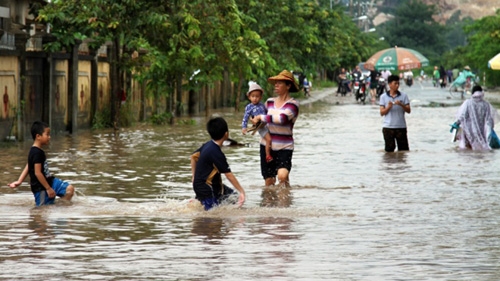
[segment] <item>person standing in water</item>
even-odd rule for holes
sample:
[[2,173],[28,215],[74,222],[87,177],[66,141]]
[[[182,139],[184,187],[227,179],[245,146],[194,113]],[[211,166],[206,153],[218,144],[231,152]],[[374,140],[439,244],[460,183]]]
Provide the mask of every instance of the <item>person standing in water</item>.
[[289,176],[292,166],[292,158],[294,147],[293,128],[299,114],[299,102],[290,96],[290,92],[299,92],[299,88],[292,73],[287,70],[283,70],[282,72],[275,76],[268,78],[268,81],[274,85],[274,92],[278,97],[269,98],[266,102],[267,114],[257,115],[250,119],[253,124],[260,122],[266,123],[272,140],[272,152],[273,161],[267,162],[265,156],[265,140],[261,138],[261,171],[265,181],[265,185],[268,186],[275,184],[277,178],[280,186],[289,186]]
[[383,126],[382,130],[385,143],[385,152],[395,152],[397,142],[398,151],[405,151],[409,150],[409,147],[407,135],[407,128],[405,118],[405,113],[411,113],[410,101],[407,95],[399,91],[399,76],[395,75],[390,75],[388,78],[389,91],[383,94],[380,98],[380,115],[384,117]]

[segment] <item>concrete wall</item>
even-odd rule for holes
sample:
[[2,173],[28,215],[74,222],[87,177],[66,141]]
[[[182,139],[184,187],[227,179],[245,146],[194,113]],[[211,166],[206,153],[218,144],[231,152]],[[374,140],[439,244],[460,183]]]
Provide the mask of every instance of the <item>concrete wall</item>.
[[10,136],[16,125],[14,118],[16,117],[16,112],[19,110],[18,91],[19,76],[17,71],[18,67],[18,57],[2,57],[0,65],[0,93],[2,100],[0,114],[0,134],[3,140],[6,136]]

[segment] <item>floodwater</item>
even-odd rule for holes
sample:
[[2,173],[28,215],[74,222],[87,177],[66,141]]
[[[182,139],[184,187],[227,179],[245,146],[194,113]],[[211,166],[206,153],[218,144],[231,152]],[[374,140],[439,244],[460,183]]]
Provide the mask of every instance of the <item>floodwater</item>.
[[[25,163],[30,142],[0,146],[0,203],[2,211],[0,218],[0,280],[364,280],[500,280],[500,200],[499,151],[477,152],[457,150],[448,131],[457,107],[429,107],[414,105],[407,119],[411,152],[385,154],[378,105],[336,104],[334,97],[328,97],[320,102],[302,104],[295,131],[296,144],[291,175],[291,189],[287,201],[263,191],[258,160],[258,136],[241,136],[239,128],[241,113],[222,112],[230,124],[231,137],[246,146],[224,147],[231,168],[247,192],[247,201],[242,209],[226,206],[207,212],[193,202],[189,156],[207,138],[202,117],[178,125],[157,127],[143,126],[125,129],[117,136],[110,131],[83,132],[75,136],[54,136],[46,150],[51,171],[58,177],[70,181],[78,191],[71,205],[60,204],[36,209],[27,182],[14,191],[4,185],[17,179]],[[419,97],[416,89],[409,93],[411,100]]]

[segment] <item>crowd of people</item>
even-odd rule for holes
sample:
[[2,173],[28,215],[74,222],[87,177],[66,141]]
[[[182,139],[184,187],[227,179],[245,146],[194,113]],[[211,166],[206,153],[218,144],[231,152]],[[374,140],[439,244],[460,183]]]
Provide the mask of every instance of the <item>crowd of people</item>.
[[[293,73],[284,70],[277,75],[268,78],[267,81],[274,86],[274,95],[263,103],[264,89],[258,84],[251,81],[247,95],[250,102],[246,107],[241,124],[241,130],[243,134],[259,132],[260,138],[260,171],[264,181],[263,198],[268,197],[269,205],[263,202],[264,206],[288,206],[290,195],[290,174],[294,149],[293,127],[299,115],[299,102],[290,95],[300,90]],[[242,206],[246,199],[245,190],[232,172],[221,148],[224,142],[229,139],[228,123],[221,117],[213,117],[208,120],[206,127],[210,140],[201,145],[191,156],[192,185],[196,198],[206,211],[227,202]],[[410,98],[400,90],[400,79],[409,80],[414,75],[409,71],[396,75],[387,70],[379,71],[372,70],[367,78],[370,82],[370,93],[374,101],[377,78],[382,77],[387,81],[387,87],[379,99],[379,111],[383,118],[382,131],[386,152],[409,151],[405,114],[411,114]],[[54,204],[56,195],[65,201],[70,201],[76,189],[69,183],[53,176],[49,172],[47,160],[43,147],[50,143],[50,129],[48,124],[36,121],[32,126],[31,131],[34,143],[29,152],[27,164],[17,180],[7,185],[12,188],[19,186],[29,174],[31,190],[34,196],[36,206]],[[484,100],[484,92],[480,86],[475,86],[472,90],[472,97],[464,102],[458,110],[455,121],[452,125],[451,131],[456,130],[460,148],[478,150],[487,150],[500,147],[500,140],[494,132],[494,122],[497,110]],[[471,68],[465,67],[463,71],[455,77],[455,82],[462,77],[468,77]],[[436,66],[433,75],[435,82],[443,83],[435,78],[443,77]],[[222,183],[222,174],[232,184],[233,189]],[[342,69],[338,78],[347,79],[347,71]],[[362,73],[357,66],[353,71]]]

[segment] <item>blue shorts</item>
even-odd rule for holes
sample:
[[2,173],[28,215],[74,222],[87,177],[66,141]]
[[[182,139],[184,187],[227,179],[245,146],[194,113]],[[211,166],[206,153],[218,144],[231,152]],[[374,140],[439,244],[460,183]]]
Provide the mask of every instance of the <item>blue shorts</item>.
[[[49,198],[47,192],[45,190],[38,192],[34,193],[35,200],[36,206],[47,205],[56,203],[55,202],[55,197],[53,198]],[[62,197],[66,194],[66,190],[69,185],[69,183],[65,181],[63,181],[57,178],[54,178],[53,181],[52,187],[54,190],[56,194],[56,196]]]
[[219,205],[228,199],[231,194],[235,193],[234,190],[224,185],[224,194],[218,197],[213,197],[207,198],[200,200],[201,204],[203,205],[205,210],[207,211]]

